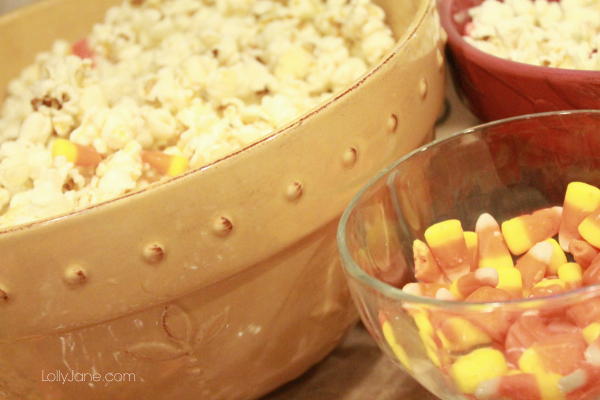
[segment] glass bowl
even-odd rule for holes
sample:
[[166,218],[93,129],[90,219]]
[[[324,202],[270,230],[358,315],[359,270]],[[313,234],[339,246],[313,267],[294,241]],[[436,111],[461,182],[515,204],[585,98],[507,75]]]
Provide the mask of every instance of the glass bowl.
[[428,390],[443,400],[470,399],[574,399],[583,400],[600,398],[600,368],[593,350],[593,328],[600,320],[600,286],[588,286],[563,293],[538,298],[501,301],[496,297],[481,296],[472,302],[446,300],[415,295],[401,289],[405,284],[416,281],[412,249],[414,240],[424,241],[425,230],[433,224],[451,219],[460,220],[464,231],[473,231],[480,214],[489,213],[499,222],[546,207],[562,206],[567,185],[574,180],[600,186],[600,111],[562,111],[515,117],[474,127],[420,148],[402,158],[380,174],[355,197],[342,216],[338,230],[338,245],[350,290],[363,322],[384,353]]

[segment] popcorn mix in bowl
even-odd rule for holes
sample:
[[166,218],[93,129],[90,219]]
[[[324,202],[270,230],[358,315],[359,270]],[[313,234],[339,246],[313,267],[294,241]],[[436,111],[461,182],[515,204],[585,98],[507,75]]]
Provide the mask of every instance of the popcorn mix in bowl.
[[8,227],[78,210],[117,197],[188,169],[203,167],[261,138],[317,105],[354,81],[394,46],[395,41],[380,8],[366,0],[289,2],[261,1],[240,2],[230,1],[205,2],[190,0],[131,0],[109,10],[103,23],[95,25],[90,36],[72,44],[58,40],[50,51],[39,54],[34,63],[9,85],[0,120],[0,208],[0,227]]
[[469,9],[468,14],[472,20],[464,27],[464,37],[466,41],[481,50],[499,57],[528,64],[561,68],[588,70],[600,70],[600,55],[598,55],[598,47],[600,43],[600,2],[588,0],[563,0],[559,1],[537,0],[485,0],[480,4]]

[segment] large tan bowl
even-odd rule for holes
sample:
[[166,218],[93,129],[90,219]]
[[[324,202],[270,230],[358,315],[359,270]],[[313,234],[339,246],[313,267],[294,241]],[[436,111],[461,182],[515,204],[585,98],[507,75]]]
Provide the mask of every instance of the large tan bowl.
[[[74,214],[0,232],[0,288],[6,295],[0,302],[0,398],[15,399],[254,399],[303,373],[337,346],[357,320],[339,261],[335,239],[338,218],[355,193],[388,164],[432,138],[435,119],[441,110],[445,91],[445,68],[442,53],[445,42],[433,0],[382,0],[398,42],[394,51],[344,92],[262,140],[207,167],[150,188]],[[119,1],[46,0],[0,18],[0,88],[56,38],[75,40],[87,34],[109,6]]]

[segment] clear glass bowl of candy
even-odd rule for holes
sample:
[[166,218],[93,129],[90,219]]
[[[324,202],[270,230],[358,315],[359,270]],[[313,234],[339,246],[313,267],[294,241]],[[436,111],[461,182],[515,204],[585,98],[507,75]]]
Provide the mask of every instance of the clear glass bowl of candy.
[[543,113],[507,119],[474,127],[425,146],[400,159],[366,186],[350,203],[339,224],[338,243],[348,284],[365,326],[387,356],[431,392],[442,399],[513,400],[583,400],[600,399],[600,255],[600,110]]

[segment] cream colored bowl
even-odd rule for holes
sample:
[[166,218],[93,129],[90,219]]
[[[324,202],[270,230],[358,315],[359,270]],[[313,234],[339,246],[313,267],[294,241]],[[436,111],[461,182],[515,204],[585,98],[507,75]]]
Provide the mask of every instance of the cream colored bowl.
[[[399,41],[393,51],[348,89],[260,141],[213,164],[148,189],[74,214],[0,232],[0,395],[10,399],[255,399],[304,372],[336,347],[357,319],[340,265],[334,236],[340,215],[357,190],[393,160],[432,139],[434,123],[442,107],[445,92],[444,39],[433,0],[385,0],[380,2]],[[0,18],[0,88],[56,38],[75,40],[89,33],[92,23],[101,20],[106,9],[119,1],[47,0]]]

